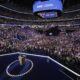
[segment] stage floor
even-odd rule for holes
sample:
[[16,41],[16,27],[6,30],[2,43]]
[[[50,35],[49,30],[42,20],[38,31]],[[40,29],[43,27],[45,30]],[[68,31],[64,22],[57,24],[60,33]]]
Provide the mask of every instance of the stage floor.
[[[52,59],[47,56],[35,55],[34,54],[22,53],[16,52],[18,53],[11,53],[3,55],[0,55],[0,80],[72,80],[72,78],[64,73],[62,72],[64,65],[63,67],[56,63],[57,62],[53,60],[52,62]],[[18,58],[19,54],[23,54],[27,55],[27,59],[31,60],[33,63],[33,67],[30,72],[29,72],[25,75],[17,77],[16,77],[12,76],[14,77],[9,76],[6,72],[6,67],[7,69],[8,65],[11,65],[9,64],[16,60],[18,60]],[[15,73],[17,73],[16,71]]]

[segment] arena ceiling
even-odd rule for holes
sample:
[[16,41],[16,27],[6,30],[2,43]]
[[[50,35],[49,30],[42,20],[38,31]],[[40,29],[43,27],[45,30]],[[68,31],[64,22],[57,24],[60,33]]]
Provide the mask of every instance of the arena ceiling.
[[[18,5],[19,6],[32,7],[32,5],[34,1],[35,0],[0,0],[0,3],[4,3],[9,2],[10,4],[10,2]],[[80,0],[62,0],[64,4],[64,8],[67,8],[73,5],[80,4]],[[42,0],[42,1],[43,1],[44,0]]]

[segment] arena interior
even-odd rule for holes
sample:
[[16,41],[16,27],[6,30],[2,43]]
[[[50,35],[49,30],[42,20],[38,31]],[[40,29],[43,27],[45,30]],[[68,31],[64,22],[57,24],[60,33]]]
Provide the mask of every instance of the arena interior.
[[[0,0],[0,80],[80,80],[80,37],[80,0]],[[32,71],[24,75],[16,77],[15,78],[13,74],[13,77],[6,73],[6,71],[4,70],[10,63],[16,59],[17,59],[18,55],[17,53],[19,53],[27,55],[27,58],[33,61],[32,65],[31,63],[29,64],[33,66],[33,67]],[[53,1],[54,4],[57,4],[57,5],[54,6],[58,6],[50,9],[51,8],[42,9],[41,11],[37,10],[35,10],[35,4],[36,6],[39,1],[42,5],[36,7],[39,8],[43,7],[43,8],[47,7],[52,6],[51,4],[49,5],[47,5],[49,1]],[[47,57],[47,63],[45,63],[45,60],[40,58],[39,60],[40,62],[39,64],[38,61],[36,57],[35,56]],[[17,71],[10,72],[16,75],[19,74],[18,72],[17,69],[21,70],[21,67],[22,69],[24,65],[19,68],[17,68],[13,69]],[[57,3],[58,3],[58,1],[62,4],[61,6],[61,10],[59,7]],[[40,65],[42,66],[39,71],[38,65]],[[58,73],[56,69],[60,69],[60,72]],[[49,58],[53,61],[55,63],[50,62]],[[50,73],[50,70],[51,72],[54,67],[54,71]],[[37,66],[37,72],[35,67],[35,66]],[[58,65],[57,68],[56,67],[55,65]],[[50,63],[52,64],[52,66],[51,67]],[[50,74],[52,75],[50,77],[49,73]],[[48,68],[48,64],[50,65]],[[30,70],[32,68],[31,66]],[[48,72],[45,71],[48,70]],[[13,53],[13,58],[12,56]],[[33,58],[32,56],[33,54]],[[59,74],[59,78],[58,76]]]

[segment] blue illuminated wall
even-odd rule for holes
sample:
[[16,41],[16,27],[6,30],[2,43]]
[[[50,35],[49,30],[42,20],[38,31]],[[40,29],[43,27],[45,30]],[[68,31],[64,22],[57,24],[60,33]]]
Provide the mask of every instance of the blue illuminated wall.
[[49,0],[45,1],[38,1],[34,2],[33,7],[33,13],[41,11],[50,10],[57,10],[62,12],[63,8],[63,5],[61,0]]

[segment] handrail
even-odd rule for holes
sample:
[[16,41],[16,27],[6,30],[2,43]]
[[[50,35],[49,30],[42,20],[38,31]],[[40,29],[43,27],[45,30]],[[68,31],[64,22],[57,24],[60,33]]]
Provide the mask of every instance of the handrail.
[[[2,5],[0,5],[0,7],[13,11],[19,13],[24,14],[28,14],[33,15],[33,13],[28,13],[15,10],[12,9]],[[75,12],[80,11],[80,9],[76,9],[78,10],[75,10],[63,12],[64,14],[68,13],[72,13]]]
[[75,12],[80,11],[80,9],[76,9],[78,10],[67,11],[63,13],[71,13]]
[[68,21],[76,20],[80,20],[80,18],[76,18],[66,19],[54,20],[27,20],[14,18],[5,16],[0,15],[1,18],[11,19],[14,20],[27,22],[46,22],[44,21],[49,22],[54,21],[55,22]]
[[7,9],[11,11],[12,11],[23,14],[27,14],[34,15],[31,13],[27,13],[15,10],[12,9],[4,6],[2,5],[0,5],[0,7]]

